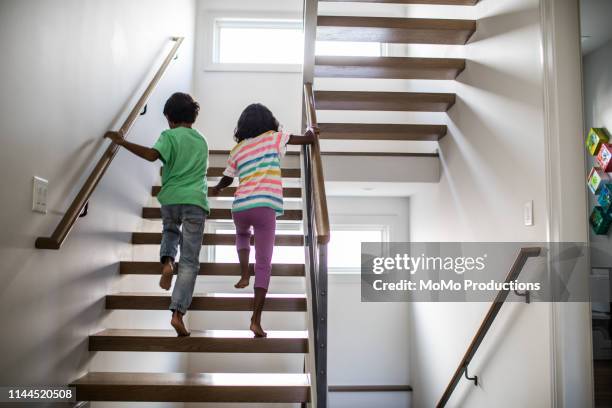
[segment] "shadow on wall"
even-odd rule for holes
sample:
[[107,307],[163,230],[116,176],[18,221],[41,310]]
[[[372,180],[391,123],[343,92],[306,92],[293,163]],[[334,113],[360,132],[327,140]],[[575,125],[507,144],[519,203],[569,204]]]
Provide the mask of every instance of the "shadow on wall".
[[[468,43],[469,44],[480,41],[501,36],[508,35],[539,23],[539,14],[535,14],[533,10],[524,7],[513,10],[509,10],[508,1],[503,2],[498,0],[479,0],[477,7],[488,12],[489,16],[482,16],[478,18],[477,26],[477,30]],[[505,10],[499,13],[497,9]],[[514,3],[520,4],[519,1]]]
[[[44,321],[36,323],[26,319],[20,321],[21,327],[12,326],[11,333],[20,333],[20,336],[13,336],[8,340],[27,344],[20,354],[7,355],[3,357],[3,367],[0,373],[0,384],[31,384],[29,378],[42,376],[46,373],[53,373],[61,375],[79,370],[86,366],[93,356],[88,350],[88,333],[75,331],[76,328],[85,326],[81,322],[99,322],[106,314],[104,293],[110,278],[117,274],[118,264],[112,264],[86,274],[74,273],[69,275],[69,271],[56,270],[52,272],[52,264],[47,271],[40,271],[43,279],[55,280],[55,295],[49,293],[48,285],[44,294],[38,292],[36,287],[29,293],[20,294],[20,305],[17,310],[8,311],[27,317],[45,312]],[[82,297],[81,289],[85,286],[95,286],[100,288],[100,297],[94,299]],[[61,303],[71,299],[72,307],[64,307],[74,312],[59,319],[64,313],[61,309]],[[66,384],[75,378],[61,378]],[[39,332],[46,332],[46,337],[39,336]],[[28,265],[22,262],[20,266],[27,269]],[[17,265],[13,270],[20,270]],[[56,376],[53,381],[60,381]],[[75,304],[81,305],[78,309]],[[42,328],[38,325],[48,326]],[[54,358],[49,358],[51,353]],[[73,313],[78,310],[78,314]]]

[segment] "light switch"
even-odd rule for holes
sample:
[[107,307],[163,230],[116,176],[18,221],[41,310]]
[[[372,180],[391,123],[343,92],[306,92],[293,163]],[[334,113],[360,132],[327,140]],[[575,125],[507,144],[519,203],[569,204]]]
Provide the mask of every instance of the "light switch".
[[527,201],[524,206],[524,225],[527,226],[532,226],[534,225],[533,214],[533,201]]
[[33,181],[33,198],[32,209],[34,212],[47,213],[47,203],[48,185],[48,181],[39,177],[34,176]]

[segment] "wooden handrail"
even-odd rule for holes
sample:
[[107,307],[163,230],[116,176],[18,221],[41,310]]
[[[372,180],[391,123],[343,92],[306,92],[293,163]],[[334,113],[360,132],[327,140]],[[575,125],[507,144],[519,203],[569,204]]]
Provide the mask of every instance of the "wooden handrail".
[[[498,293],[474,337],[445,390],[436,407],[441,408],[445,406],[459,382],[462,376],[467,373],[467,368],[497,316],[510,291],[501,289]],[[541,248],[537,247],[520,248],[521,249],[504,282],[508,283],[517,279],[521,272],[525,264],[530,257],[535,257],[539,256],[541,252]]]
[[310,148],[312,165],[313,180],[315,223],[316,226],[317,240],[319,244],[327,244],[330,239],[329,217],[326,196],[319,140],[319,132],[318,123],[316,117],[316,109],[312,87],[312,83],[306,83],[304,86],[305,110],[307,126],[313,129],[315,133],[315,141]]
[[[40,237],[36,239],[35,247],[39,249],[59,249],[67,237],[86,204],[111,163],[118,152],[119,146],[112,142],[106,150],[96,165],[50,237]],[[173,37],[172,39],[175,43],[170,52],[163,62],[153,78],[119,130],[117,131],[125,138],[133,126],[154,90],[166,71],[167,68],[175,56],[185,37]]]

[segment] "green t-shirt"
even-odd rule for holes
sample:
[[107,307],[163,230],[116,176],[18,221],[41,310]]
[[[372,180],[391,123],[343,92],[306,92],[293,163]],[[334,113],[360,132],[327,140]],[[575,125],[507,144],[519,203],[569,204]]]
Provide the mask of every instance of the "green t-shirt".
[[208,167],[208,145],[206,139],[197,130],[183,127],[174,128],[163,132],[153,147],[158,152],[163,163],[162,187],[157,199],[162,205],[183,204],[188,204],[200,206],[209,213],[209,206],[207,194],[207,182],[206,175]]

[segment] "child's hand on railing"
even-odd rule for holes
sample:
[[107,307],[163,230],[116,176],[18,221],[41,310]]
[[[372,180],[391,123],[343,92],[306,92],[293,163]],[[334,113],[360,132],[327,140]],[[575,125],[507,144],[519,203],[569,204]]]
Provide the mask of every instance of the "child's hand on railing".
[[119,132],[113,131],[109,131],[105,133],[104,137],[109,139],[116,144],[121,145],[123,145],[122,144],[124,140],[123,135]]

